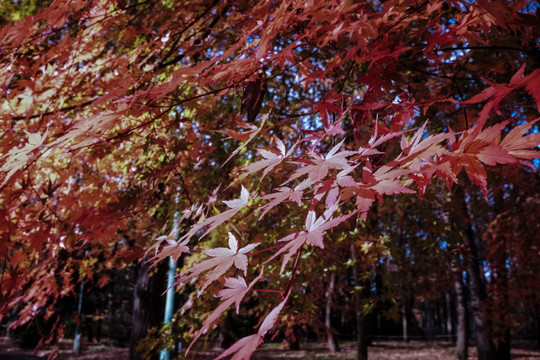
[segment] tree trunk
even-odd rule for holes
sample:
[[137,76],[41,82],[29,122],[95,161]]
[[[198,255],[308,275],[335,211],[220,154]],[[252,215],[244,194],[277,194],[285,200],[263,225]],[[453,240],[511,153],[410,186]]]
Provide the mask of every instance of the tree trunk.
[[[368,360],[368,347],[369,343],[368,330],[368,326],[366,318],[362,313],[361,308],[361,293],[355,292],[354,300],[355,302],[356,327],[357,345],[357,360]],[[359,280],[358,269],[356,263],[356,250],[354,244],[351,244],[350,249],[351,254],[351,258],[354,264],[352,269],[353,281],[353,286],[356,290],[359,285]]]
[[218,336],[215,343],[214,349],[219,349],[221,350],[229,348],[235,342],[232,334],[233,330],[233,319],[231,311],[227,311],[222,325],[219,330]]
[[[132,322],[132,326],[130,346],[130,360],[136,360],[141,359],[135,350],[140,339],[144,338],[151,327],[161,325],[163,317],[163,307],[164,297],[160,295],[165,291],[167,268],[167,262],[161,262],[158,266],[157,272],[152,277],[150,274],[147,259],[143,259],[136,269],[136,281],[134,289]],[[156,360],[158,355],[156,354]]]
[[330,271],[330,278],[326,295],[327,299],[326,304],[325,319],[325,323],[327,338],[327,343],[330,353],[334,353],[339,351],[338,345],[333,332],[331,321],[333,295],[335,287],[336,276],[335,271]]
[[402,306],[402,338],[404,342],[409,342],[408,333],[408,328],[407,313],[408,315],[407,308],[406,299],[403,299]]
[[456,355],[458,360],[466,360],[468,356],[468,346],[467,327],[466,306],[461,273],[459,273],[457,278],[455,282],[456,298],[457,304],[457,328]]
[[486,287],[481,269],[481,265],[480,254],[478,250],[478,238],[475,233],[472,223],[472,217],[466,202],[464,189],[460,189],[461,195],[462,208],[469,221],[466,224],[464,230],[464,242],[469,251],[468,256],[465,256],[465,262],[467,269],[470,305],[475,331],[475,337],[478,356],[478,360],[490,360],[494,359],[494,347],[489,336],[489,328],[486,322],[487,318],[483,307],[483,303],[487,297]]
[[493,347],[488,335],[488,328],[485,322],[485,315],[482,307],[482,303],[486,298],[486,291],[479,265],[478,257],[474,243],[467,238],[467,244],[469,247],[471,254],[471,258],[467,261],[468,265],[469,285],[469,294],[472,317],[475,329],[475,337],[478,356],[478,360],[493,360]]
[[453,320],[452,301],[451,294],[452,293],[448,292],[445,295],[445,302],[446,310],[445,308],[446,316],[446,333],[451,341],[455,341],[454,338],[454,326]]
[[491,324],[493,328],[492,330],[497,332],[498,340],[496,344],[494,344],[494,359],[501,360],[511,360],[511,345],[510,322],[509,317],[511,316],[509,295],[508,292],[508,282],[507,280],[509,275],[505,266],[507,257],[503,253],[503,257],[496,268],[498,276],[497,280],[499,283],[496,289],[498,293],[497,300],[491,299],[498,302],[497,307],[499,310],[498,318]]

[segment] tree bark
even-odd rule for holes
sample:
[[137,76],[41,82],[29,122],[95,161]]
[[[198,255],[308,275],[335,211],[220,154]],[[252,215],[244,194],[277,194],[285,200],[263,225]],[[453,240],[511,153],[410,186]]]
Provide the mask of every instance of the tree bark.
[[402,338],[404,342],[409,342],[408,333],[408,323],[407,318],[408,312],[407,308],[406,299],[403,299],[402,306]]
[[[369,343],[368,330],[368,325],[366,317],[362,314],[361,307],[361,293],[355,292],[354,300],[355,302],[356,327],[357,345],[357,360],[368,360],[368,347]],[[356,250],[354,244],[351,244],[350,249],[351,255],[354,265],[352,269],[353,282],[353,286],[356,290],[359,286],[359,280],[358,269],[356,263]]]
[[326,294],[327,299],[326,303],[325,316],[325,323],[327,338],[327,343],[330,353],[334,353],[339,351],[338,345],[333,332],[331,321],[332,309],[333,295],[335,288],[336,275],[335,271],[330,271],[330,277],[328,287]]
[[490,360],[494,359],[494,347],[489,336],[489,327],[486,321],[487,317],[483,307],[483,303],[487,297],[486,287],[481,268],[481,263],[480,254],[478,248],[478,238],[475,234],[472,222],[472,217],[466,202],[465,191],[460,189],[461,200],[462,209],[468,220],[465,225],[464,230],[464,242],[469,251],[468,256],[465,256],[465,264],[467,268],[469,295],[472,320],[474,324],[475,332],[475,338],[478,356],[478,360]]
[[450,292],[446,292],[445,297],[445,303],[446,307],[445,311],[446,315],[446,333],[451,341],[454,341],[454,327],[452,305],[452,300]]
[[455,286],[457,306],[457,329],[456,333],[457,337],[456,344],[456,355],[458,360],[466,360],[468,356],[468,343],[467,328],[466,305],[466,300],[464,295],[463,286],[463,282],[461,272],[455,282]]
[[498,360],[511,360],[511,337],[508,317],[510,317],[510,304],[508,290],[508,273],[505,265],[507,257],[505,253],[502,260],[496,268],[499,283],[496,290],[498,294],[497,304],[499,309],[498,320],[492,323],[493,331],[497,332],[498,338],[498,342],[494,344],[494,358]]
[[[142,360],[136,352],[136,348],[139,341],[146,336],[147,332],[151,327],[161,325],[163,317],[164,299],[161,295],[165,289],[167,269],[167,263],[163,262],[158,265],[157,271],[152,277],[149,271],[149,266],[146,259],[142,259],[136,270],[136,281],[134,289],[131,339],[130,344],[130,360]],[[159,358],[157,353],[155,359]]]

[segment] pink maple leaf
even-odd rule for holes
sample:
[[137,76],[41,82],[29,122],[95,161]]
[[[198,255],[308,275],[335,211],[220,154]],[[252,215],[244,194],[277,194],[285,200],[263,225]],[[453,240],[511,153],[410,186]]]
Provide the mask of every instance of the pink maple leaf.
[[375,200],[375,193],[372,189],[361,188],[356,191],[356,203],[357,209],[360,214],[364,220],[367,218],[367,213],[371,206]]
[[269,211],[276,206],[283,202],[288,201],[293,201],[300,205],[302,200],[303,195],[303,191],[309,186],[311,182],[307,179],[306,179],[292,189],[288,187],[284,186],[279,188],[277,192],[266,195],[260,198],[267,200],[271,200],[270,202],[262,206],[263,211],[259,218],[260,219]]
[[357,165],[356,166],[352,166],[338,173],[335,180],[338,185],[342,187],[352,187],[356,188],[360,186],[357,183],[354,179],[354,178],[349,175],[356,167]]
[[487,165],[494,165],[499,164],[512,163],[517,160],[512,156],[504,149],[500,145],[492,144],[489,145],[484,147],[480,149],[477,155],[478,159]]
[[[177,261],[180,256],[184,253],[188,253],[191,251],[187,245],[190,239],[186,239],[180,243],[176,240],[178,232],[178,228],[174,227],[168,235],[164,235],[156,238],[156,243],[148,249],[147,254],[154,249],[156,253],[150,260],[156,263],[170,256],[172,256],[175,262]],[[166,245],[159,250],[160,247],[165,241]]]
[[189,272],[189,275],[181,277],[176,283],[180,283],[211,269],[211,272],[206,276],[206,280],[199,292],[200,293],[215,280],[219,279],[228,269],[234,265],[237,268],[244,271],[246,275],[248,262],[246,254],[261,243],[256,243],[250,244],[238,250],[238,242],[235,236],[229,232],[229,248],[218,248],[202,251],[207,255],[213,257],[213,258],[202,261],[184,272],[185,273]]
[[422,159],[435,156],[436,155],[440,156],[445,154],[448,152],[439,144],[446,139],[450,138],[453,134],[449,133],[443,133],[434,135],[424,136],[424,133],[427,121],[417,131],[412,137],[410,141],[403,134],[400,145],[405,155],[401,154],[393,163],[394,164],[399,161],[404,164],[417,159]]
[[402,193],[415,193],[415,191],[405,187],[412,182],[409,180],[401,180],[402,176],[407,175],[411,172],[411,170],[404,168],[393,169],[392,167],[388,166],[382,166],[374,172],[373,175],[375,182],[370,188],[375,191],[381,195],[390,195]]
[[219,214],[206,219],[193,226],[187,234],[183,236],[181,240],[187,238],[191,238],[195,234],[201,230],[206,229],[206,231],[200,236],[200,240],[205,236],[211,231],[223,223],[231,218],[243,208],[248,204],[250,196],[249,191],[242,185],[241,195],[239,199],[236,199],[227,201],[223,201],[230,209],[223,212]]
[[315,212],[311,210],[308,212],[305,223],[305,231],[303,231],[291,234],[277,241],[284,242],[288,241],[288,243],[284,246],[270,258],[266,262],[270,261],[285,252],[281,269],[281,273],[283,272],[286,265],[292,256],[306,243],[320,248],[324,248],[323,237],[326,233],[327,230],[336,226],[348,218],[353,215],[353,213],[333,218],[332,216],[339,204],[336,198],[336,202],[317,219]]
[[338,152],[338,151],[345,140],[343,140],[331,149],[325,157],[316,152],[311,152],[311,156],[310,163],[302,168],[298,169],[286,182],[287,183],[304,175],[308,174],[309,179],[313,181],[321,180],[327,176],[329,169],[335,169],[342,170],[347,168],[350,166],[348,162],[347,157],[358,153],[355,151],[344,151]]
[[207,331],[212,324],[218,319],[220,315],[234,303],[236,303],[236,311],[238,314],[240,304],[243,299],[250,290],[263,276],[263,271],[261,270],[260,274],[247,286],[245,279],[241,276],[234,278],[231,277],[226,279],[224,284],[226,288],[217,293],[217,297],[221,298],[222,302],[208,317],[201,328],[197,332],[194,338],[187,349],[186,356],[195,342],[201,335]]
[[243,168],[246,172],[245,176],[246,175],[264,169],[263,174],[263,178],[270,171],[279,164],[293,152],[295,145],[287,152],[284,143],[278,138],[274,137],[275,142],[277,146],[278,150],[277,152],[261,149],[257,150],[265,159],[251,164]]
[[275,324],[279,314],[288,300],[290,291],[285,298],[268,314],[262,323],[256,334],[251,335],[240,339],[216,358],[213,360],[219,360],[234,353],[236,354],[230,360],[248,360],[259,346],[264,342],[264,338],[267,333]]

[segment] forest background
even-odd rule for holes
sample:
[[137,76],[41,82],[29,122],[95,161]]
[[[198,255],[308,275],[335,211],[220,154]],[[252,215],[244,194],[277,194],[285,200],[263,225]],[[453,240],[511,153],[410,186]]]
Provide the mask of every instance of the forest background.
[[[47,342],[65,335],[81,295],[98,320],[106,313],[109,332],[119,335],[127,327],[134,357],[156,356],[163,347],[220,345],[237,358],[248,358],[270,334],[295,348],[307,336],[326,340],[330,351],[337,351],[340,335],[355,335],[359,359],[366,359],[370,335],[428,336],[447,335],[456,340],[457,358],[466,358],[468,340],[474,341],[479,359],[509,359],[512,338],[540,339],[540,244],[538,224],[538,110],[540,102],[539,6],[533,1],[213,1],[135,0],[52,1],[27,0],[0,3],[0,182],[0,313],[13,329],[33,322]],[[169,325],[162,326],[168,263],[178,268],[175,315]],[[119,319],[130,311],[132,319]]]

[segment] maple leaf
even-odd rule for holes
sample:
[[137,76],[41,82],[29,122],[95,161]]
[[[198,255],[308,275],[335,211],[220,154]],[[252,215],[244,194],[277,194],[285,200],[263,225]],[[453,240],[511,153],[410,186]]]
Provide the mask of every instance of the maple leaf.
[[235,124],[247,131],[245,131],[240,132],[229,129],[221,130],[215,130],[216,132],[223,133],[227,135],[236,140],[243,141],[245,141],[249,139],[258,129],[255,125],[241,121],[235,121]]
[[259,274],[248,286],[245,280],[242,276],[238,276],[235,278],[230,277],[225,280],[225,284],[226,289],[220,290],[216,296],[221,298],[222,302],[208,317],[201,328],[197,332],[194,338],[190,344],[186,352],[186,355],[199,337],[206,332],[209,328],[219,317],[227,309],[234,303],[236,303],[236,312],[239,313],[240,303],[250,290],[263,276],[263,272],[262,268]]
[[410,174],[411,170],[404,168],[400,168],[394,169],[389,166],[382,166],[373,173],[373,177],[375,180],[375,184],[371,186],[371,189],[382,195],[392,195],[402,193],[407,193],[411,194],[416,192],[406,187],[413,181],[409,180],[402,180],[402,176]]
[[358,165],[354,166],[352,166],[338,173],[335,180],[338,185],[342,187],[351,187],[355,188],[359,187],[358,183],[355,181],[353,177],[349,175]]
[[253,140],[263,128],[268,118],[268,114],[265,114],[261,116],[261,120],[260,125],[258,128],[254,126],[253,125],[254,129],[251,132],[251,133],[248,139],[241,145],[235,150],[233,152],[222,165],[222,167],[233,157],[237,154]]
[[531,148],[536,147],[540,144],[540,133],[535,132],[525,135],[530,128],[540,120],[540,118],[536,119],[521,126],[513,128],[502,140],[499,145],[504,149],[512,156],[522,159],[533,159],[539,157],[539,150],[526,150]]
[[214,281],[218,279],[233,265],[237,268],[244,271],[246,275],[248,263],[247,257],[245,254],[249,252],[259,245],[260,243],[249,244],[241,249],[238,249],[238,242],[235,236],[229,232],[229,248],[216,248],[202,251],[207,255],[214,258],[202,261],[191,268],[182,273],[191,273],[187,276],[184,276],[179,279],[176,284],[181,283],[208,270],[212,269],[208,275],[206,275],[206,280],[199,292],[199,294],[205,289]]
[[25,130],[24,132],[28,135],[28,141],[23,148],[19,149],[17,148],[13,148],[6,154],[0,158],[1,159],[7,156],[7,160],[0,169],[1,172],[5,172],[7,173],[4,178],[4,180],[0,186],[3,187],[12,176],[16,172],[22,168],[26,164],[29,159],[29,154],[36,149],[42,146],[48,135],[48,130],[47,128],[43,135],[36,133],[31,133]]
[[9,157],[7,162],[3,164],[3,165],[0,169],[3,172],[7,172],[2,183],[0,187],[3,187],[13,175],[16,172],[22,168],[27,162],[29,158],[26,151],[22,151],[17,149],[18,150],[7,152]]
[[285,184],[307,173],[310,180],[314,181],[321,180],[326,177],[330,169],[335,169],[342,170],[347,168],[350,166],[346,158],[357,153],[356,151],[344,151],[338,152],[344,141],[343,139],[342,141],[331,149],[325,157],[313,151],[311,154],[310,164],[307,165],[297,170],[285,183]]
[[427,121],[417,131],[412,137],[410,141],[403,134],[400,144],[401,148],[405,155],[406,156],[399,155],[392,164],[396,164],[396,162],[400,162],[402,164],[418,159],[422,159],[435,156],[442,156],[448,152],[439,144],[451,136],[452,135],[444,133],[433,135],[429,135],[424,137],[424,133]]
[[272,199],[270,202],[260,207],[263,211],[258,219],[260,219],[269,211],[276,206],[283,202],[288,201],[293,201],[300,205],[302,201],[303,191],[310,185],[311,181],[310,182],[308,178],[292,189],[288,187],[284,186],[279,188],[277,192],[265,195],[260,198],[266,200]]
[[281,311],[288,300],[290,291],[281,302],[273,309],[270,312],[263,321],[256,334],[250,335],[240,339],[216,358],[214,360],[218,360],[235,353],[231,360],[248,360],[257,348],[264,343],[264,338],[268,331],[274,326]]
[[[382,135],[381,137],[377,139],[379,129],[380,125],[379,125],[378,121],[376,121],[374,131],[368,143],[371,146],[364,151],[367,151],[367,149],[372,150],[372,149],[393,138],[402,135],[405,131],[390,132]],[[365,155],[369,155],[372,153],[369,153]]]
[[[455,148],[453,161],[454,167],[453,173],[458,173],[457,169],[461,169],[463,165],[469,178],[482,189],[487,200],[487,173],[481,162],[487,165],[491,165],[513,163],[522,155],[525,159],[535,157],[527,149],[538,145],[540,138],[539,134],[530,134],[531,138],[523,137],[530,126],[525,126],[522,128],[514,128],[502,141],[498,140],[509,121],[508,120],[481,130],[478,124],[464,133],[453,147]],[[520,152],[525,150],[525,154]]]
[[356,202],[357,210],[364,220],[367,218],[367,213],[371,206],[375,200],[375,192],[368,188],[359,188],[356,193]]
[[192,227],[188,233],[183,236],[181,240],[191,237],[198,232],[206,228],[206,231],[198,238],[201,239],[207,235],[211,231],[223,223],[231,218],[243,208],[248,204],[250,196],[249,192],[242,184],[242,188],[240,198],[232,200],[227,201],[223,201],[230,209],[223,212],[219,214],[203,220]]
[[487,175],[486,171],[484,167],[477,158],[470,155],[465,155],[460,158],[465,168],[467,174],[470,179],[476,184],[480,187],[483,192],[486,199],[488,198],[487,189]]
[[43,135],[41,135],[37,133],[30,133],[25,130],[25,132],[28,136],[28,145],[33,149],[38,147],[41,146],[47,137],[48,133],[48,128]]
[[266,262],[270,261],[281,254],[286,252],[282,262],[281,273],[283,273],[285,266],[293,255],[305,244],[316,246],[322,249],[324,248],[323,237],[328,229],[333,228],[353,215],[353,213],[340,216],[336,218],[332,218],[332,216],[339,204],[338,199],[335,200],[337,201],[318,218],[313,210],[308,211],[305,222],[305,230],[303,231],[291,234],[277,241],[280,242],[284,242],[288,241],[288,243],[284,246],[270,258]]
[[263,174],[263,179],[267,174],[268,172],[278,165],[293,152],[295,145],[287,152],[284,143],[278,138],[274,137],[278,150],[279,150],[277,154],[271,151],[260,149],[258,151],[265,159],[251,164],[243,168],[246,172],[244,176],[264,169]]
[[[189,241],[189,238],[179,243],[176,239],[178,236],[178,228],[174,227],[168,235],[164,235],[156,238],[156,243],[151,246],[147,251],[146,254],[153,250],[155,251],[155,255],[149,260],[156,263],[170,256],[172,256],[175,262],[179,260],[177,259],[184,253],[188,253],[191,251],[187,245]],[[160,245],[164,242],[167,244],[160,249]]]
[[513,163],[517,160],[514,157],[510,155],[510,153],[501,146],[496,144],[491,144],[484,147],[479,150],[476,157],[485,164],[493,166],[497,164]]

